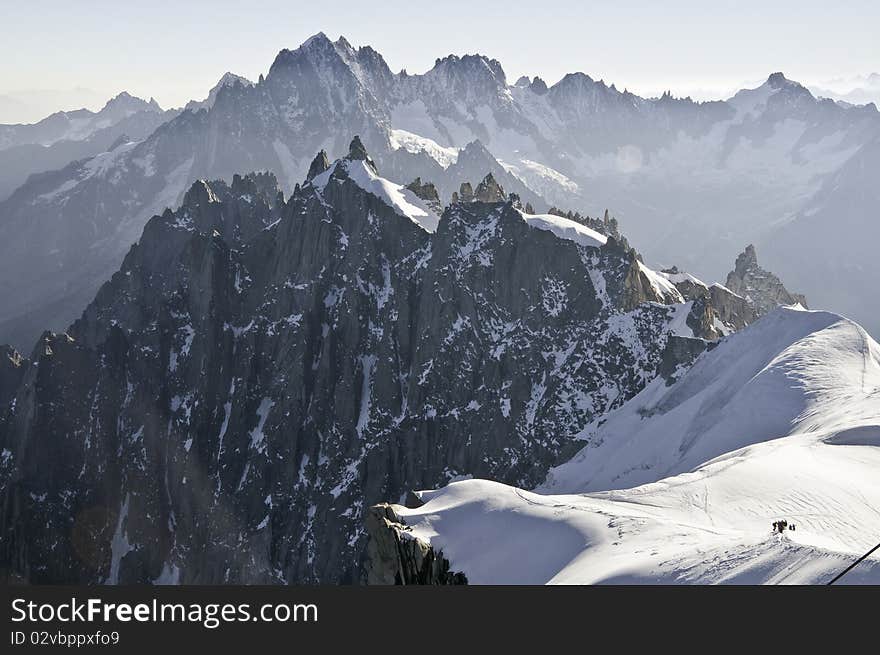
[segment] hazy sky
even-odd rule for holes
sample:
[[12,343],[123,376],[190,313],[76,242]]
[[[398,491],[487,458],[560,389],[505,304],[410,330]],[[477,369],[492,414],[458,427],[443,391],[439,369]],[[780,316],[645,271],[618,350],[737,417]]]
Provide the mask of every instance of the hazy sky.
[[681,95],[722,96],[743,83],[761,80],[778,69],[793,79],[810,82],[880,71],[880,49],[877,45],[880,5],[876,0],[848,0],[845,4],[811,0],[762,2],[686,0],[597,2],[541,0],[496,2],[375,0],[371,2],[274,0],[179,0],[175,1],[71,0],[0,0],[0,57],[0,96],[19,96],[23,90],[85,88],[103,98],[124,90],[143,97],[154,96],[164,107],[181,106],[190,98],[201,99],[226,70],[254,79],[267,71],[279,49],[295,47],[312,34],[322,30],[333,39],[344,34],[355,46],[369,44],[382,53],[392,70],[426,71],[440,55],[480,52],[500,60],[511,82],[522,74],[541,75],[549,84],[575,69],[646,95],[668,88]]

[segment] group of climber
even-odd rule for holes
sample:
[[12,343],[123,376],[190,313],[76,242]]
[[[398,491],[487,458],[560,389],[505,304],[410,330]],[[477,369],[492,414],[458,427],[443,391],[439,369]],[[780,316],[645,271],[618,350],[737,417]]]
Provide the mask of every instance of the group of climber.
[[783,519],[782,520],[774,521],[772,524],[774,533],[783,533],[786,529],[793,531],[796,529],[796,525],[793,523],[789,524],[787,520]]

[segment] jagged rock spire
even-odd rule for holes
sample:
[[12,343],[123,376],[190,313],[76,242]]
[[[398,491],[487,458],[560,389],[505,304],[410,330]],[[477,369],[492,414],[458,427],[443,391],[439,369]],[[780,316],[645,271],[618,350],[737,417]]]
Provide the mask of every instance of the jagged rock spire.
[[210,182],[204,179],[199,179],[194,182],[186,193],[180,207],[186,207],[193,208],[215,202],[220,202]]
[[737,257],[735,265],[735,272],[741,276],[750,268],[757,266],[757,258],[755,246],[753,244],[749,244],[741,254]]
[[350,144],[349,148],[349,152],[345,159],[353,161],[360,160],[364,161],[377,173],[377,167],[367,152],[359,136],[355,135]]
[[725,286],[732,291],[746,299],[754,308],[757,315],[761,316],[767,313],[779,305],[787,305],[800,304],[807,308],[807,301],[803,295],[789,292],[785,287],[782,281],[773,273],[764,269],[758,264],[755,246],[750,243],[743,252],[737,257],[734,270],[728,274]]
[[327,170],[330,166],[329,158],[326,152],[322,149],[315,157],[311,163],[306,178],[307,181],[311,181],[313,178]]
[[483,202],[504,202],[506,198],[505,192],[499,183],[495,179],[491,172],[478,184],[475,194],[475,200]]
[[440,201],[439,194],[434,184],[430,182],[425,182],[423,185],[420,177],[416,177],[406,188],[413,192],[418,197],[426,201],[439,203]]

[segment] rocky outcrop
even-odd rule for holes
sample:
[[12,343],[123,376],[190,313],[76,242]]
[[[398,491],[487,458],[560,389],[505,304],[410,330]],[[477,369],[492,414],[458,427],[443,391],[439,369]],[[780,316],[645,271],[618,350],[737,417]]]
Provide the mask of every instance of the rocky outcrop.
[[410,528],[403,523],[391,504],[383,503],[369,508],[365,523],[369,540],[367,548],[366,583],[373,585],[467,585],[467,578],[463,573],[451,571],[450,564],[441,551],[437,551],[428,543],[413,535]]
[[731,291],[746,299],[753,306],[757,316],[762,316],[778,306],[799,304],[806,308],[807,304],[806,298],[802,295],[789,292],[777,276],[759,266],[754,245],[748,245],[743,253],[737,257],[734,270],[728,274],[725,286]]
[[661,270],[662,272],[676,287],[686,301],[690,301],[707,297],[708,293],[708,287],[702,282],[694,277],[680,271],[677,267],[673,267]]
[[660,375],[666,380],[667,385],[671,385],[677,380],[681,373],[689,368],[700,354],[706,351],[713,343],[701,338],[694,338],[672,335],[668,339],[659,370]]
[[2,413],[12,400],[19,385],[27,369],[29,362],[24,358],[13,348],[7,345],[0,345],[0,413]]
[[474,195],[474,200],[482,202],[503,202],[507,199],[503,189],[498,183],[490,172],[478,185]]
[[755,306],[746,299],[720,284],[714,284],[709,287],[709,291],[711,303],[721,321],[736,330],[740,329],[753,322],[758,316]]
[[418,197],[429,202],[440,204],[440,198],[436,188],[432,182],[426,182],[423,184],[420,177],[417,177],[405,187],[410,190]]
[[306,181],[310,181],[315,177],[328,169],[330,164],[327,154],[324,150],[321,150],[315,157],[310,165],[306,178]]
[[378,169],[376,164],[367,152],[365,147],[359,136],[355,135],[350,144],[348,153],[345,158],[351,161],[364,161],[365,163],[374,174],[378,174]]

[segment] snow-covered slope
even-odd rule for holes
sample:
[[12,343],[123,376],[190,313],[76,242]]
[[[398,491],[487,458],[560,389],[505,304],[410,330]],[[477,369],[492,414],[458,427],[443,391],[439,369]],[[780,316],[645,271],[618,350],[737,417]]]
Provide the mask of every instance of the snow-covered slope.
[[398,214],[407,217],[430,233],[436,231],[440,218],[434,209],[408,189],[379,176],[372,164],[363,159],[339,160],[330,168],[315,178],[312,185],[321,190],[330,182],[338,167],[342,167],[346,177],[352,180],[362,189],[382,200]]
[[[582,435],[588,444],[573,460],[553,470],[537,493],[482,480],[460,482],[421,495],[426,504],[418,509],[396,508],[417,536],[430,540],[473,583],[824,583],[877,542],[880,531],[880,487],[875,480],[880,461],[880,347],[860,326],[831,313],[781,308],[701,356],[687,374],[669,388],[659,379],[597,426],[589,426]],[[880,582],[880,558],[865,561],[844,579],[848,582]],[[781,518],[795,524],[797,530],[773,535],[770,524]]]
[[607,237],[575,221],[552,214],[541,214],[537,215],[523,214],[524,218],[531,227],[552,232],[558,237],[573,241],[583,246],[598,247],[607,243]]

